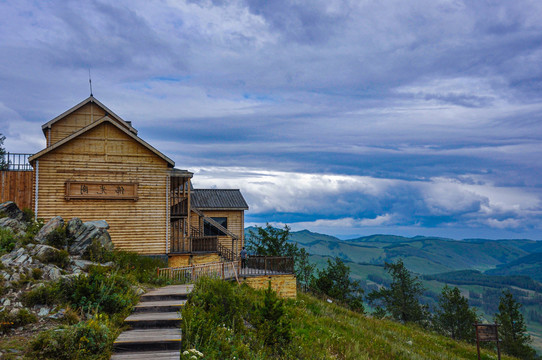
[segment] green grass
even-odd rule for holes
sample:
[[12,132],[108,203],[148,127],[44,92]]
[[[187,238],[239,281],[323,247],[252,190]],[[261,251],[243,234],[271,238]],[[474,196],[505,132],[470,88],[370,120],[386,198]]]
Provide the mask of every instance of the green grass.
[[[293,328],[299,343],[310,354],[322,354],[322,359],[334,358],[343,359],[470,359],[476,359],[476,349],[474,345],[456,341],[430,332],[413,325],[404,325],[391,321],[374,319],[348,310],[334,304],[329,304],[306,294],[299,294],[297,301],[288,304],[293,312]],[[496,359],[496,353],[483,349],[483,359]],[[502,359],[513,359],[503,355]]]
[[[244,285],[216,280],[209,280],[196,285],[183,312],[183,351],[195,348],[204,354],[204,358],[269,359],[342,359],[346,360],[373,359],[399,360],[408,359],[440,360],[445,359],[477,359],[476,345],[456,341],[411,324],[405,325],[387,320],[380,320],[354,312],[335,304],[331,304],[308,294],[298,293],[297,299],[291,299],[272,306],[273,309],[284,309],[282,320],[275,317],[275,324],[281,324],[273,334],[289,329],[288,341],[270,346],[262,339],[262,324],[268,324],[268,321],[261,322],[261,310],[266,298],[265,292],[253,290]],[[482,359],[496,359],[496,353],[488,349],[482,349]],[[502,360],[508,360],[513,358],[503,355]]]

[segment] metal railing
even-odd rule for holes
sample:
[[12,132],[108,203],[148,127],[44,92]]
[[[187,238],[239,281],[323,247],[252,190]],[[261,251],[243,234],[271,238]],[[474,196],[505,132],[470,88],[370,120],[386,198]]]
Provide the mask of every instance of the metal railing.
[[240,261],[222,262],[217,262],[184,267],[166,268],[157,268],[157,276],[166,278],[177,282],[188,283],[193,283],[202,276],[218,278],[225,280],[234,279],[239,280],[239,276],[256,276],[277,275],[294,274],[294,261],[292,257],[276,257],[254,256],[247,259],[247,266],[243,268]]
[[218,262],[199,265],[194,265],[186,267],[168,268],[157,268],[157,276],[178,282],[187,283],[192,283],[196,281],[201,277],[205,276],[206,277],[219,278],[225,280],[234,278],[238,280],[238,274],[241,262],[235,261],[233,262]]
[[7,171],[32,171],[33,169],[29,162],[28,163],[28,158],[34,154],[22,153],[12,153],[8,152],[0,157],[0,170]]
[[220,256],[224,259],[229,261],[233,261],[237,260],[237,257],[233,250],[219,243],[218,242],[217,249],[218,251]]
[[279,257],[257,256],[250,256],[246,261],[246,267],[242,268],[240,272],[241,275],[262,275],[285,274],[290,274],[294,273],[294,261],[293,257]]

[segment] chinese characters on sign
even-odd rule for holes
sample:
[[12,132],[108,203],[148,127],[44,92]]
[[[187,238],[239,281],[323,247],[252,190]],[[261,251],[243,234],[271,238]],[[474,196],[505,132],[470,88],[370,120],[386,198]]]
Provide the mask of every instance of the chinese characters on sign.
[[138,187],[138,183],[119,183],[97,182],[66,181],[66,194],[65,196],[66,200],[83,199],[99,199],[118,200],[116,199],[125,200],[138,200],[138,196],[137,191]]

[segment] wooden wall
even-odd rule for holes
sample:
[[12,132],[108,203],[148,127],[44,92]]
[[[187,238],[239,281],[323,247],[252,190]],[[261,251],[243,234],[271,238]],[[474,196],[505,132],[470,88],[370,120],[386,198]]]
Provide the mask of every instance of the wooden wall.
[[105,112],[101,107],[94,103],[88,103],[72,113],[54,123],[50,130],[50,134],[46,130],[46,136],[48,139],[47,146],[50,146],[88,125],[106,115]]
[[[238,244],[237,249],[233,249],[238,255],[244,243],[244,211],[240,210],[201,210],[204,215],[208,217],[227,217],[227,229],[234,234],[238,236],[240,240]],[[219,242],[226,247],[231,248],[231,238],[228,236],[219,236]],[[198,225],[199,217],[193,214],[191,217],[191,227],[197,227]]]
[[29,208],[29,209],[33,208],[33,199],[32,195],[33,189],[33,171],[0,171],[0,203],[8,201],[12,201],[16,203],[20,209]]
[[220,256],[216,253],[212,253],[208,254],[190,254],[170,255],[168,259],[168,267],[184,267],[192,265],[199,265],[211,263],[220,262]]
[[[166,207],[166,189],[169,172],[168,163],[110,123],[104,123],[39,158],[39,170],[38,215],[46,220],[58,215],[67,220],[78,216],[84,221],[105,219],[110,225],[109,231],[116,248],[147,254],[166,254],[166,223],[169,223],[169,211]],[[138,183],[138,201],[129,200],[81,199],[65,200],[65,184],[66,180],[77,181],[114,182],[131,182]]]

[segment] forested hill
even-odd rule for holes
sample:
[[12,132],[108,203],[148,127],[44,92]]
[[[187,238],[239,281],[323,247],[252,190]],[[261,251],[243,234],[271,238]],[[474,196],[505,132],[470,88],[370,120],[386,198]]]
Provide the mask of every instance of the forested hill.
[[[345,260],[360,264],[370,264],[379,265],[401,258],[409,270],[422,274],[433,274],[468,269],[484,271],[497,268],[495,275],[523,275],[542,274],[542,241],[528,240],[499,240],[477,239],[456,240],[447,238],[418,236],[410,238],[392,235],[374,235],[346,240],[341,240],[333,236],[303,230],[291,233],[291,241],[297,243],[311,254],[329,257],[337,256]],[[524,261],[528,262],[528,266],[522,266]],[[247,237],[250,228],[246,228]]]

